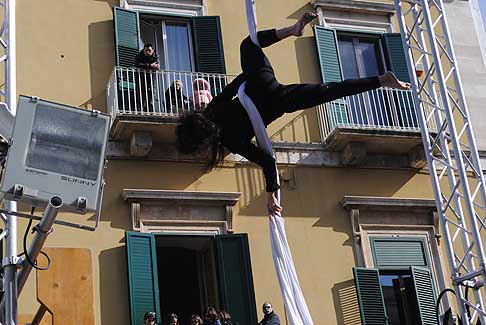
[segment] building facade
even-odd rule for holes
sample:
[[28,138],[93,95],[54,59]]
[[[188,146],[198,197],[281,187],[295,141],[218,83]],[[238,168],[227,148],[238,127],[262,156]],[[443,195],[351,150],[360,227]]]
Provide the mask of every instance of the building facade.
[[[270,300],[285,325],[285,312],[271,255],[264,179],[260,168],[237,155],[228,154],[222,167],[205,173],[206,156],[177,154],[174,132],[178,116],[199,107],[201,100],[194,95],[205,90],[215,97],[240,71],[239,44],[247,35],[244,1],[212,0],[46,0],[37,2],[18,0],[18,93],[110,114],[113,120],[107,154],[106,180],[100,225],[94,233],[57,225],[46,243],[55,271],[48,281],[40,271],[29,279],[19,299],[19,313],[27,323],[43,305],[55,319],[75,315],[90,315],[82,324],[141,324],[145,311],[156,311],[160,322],[168,313],[177,312],[185,325],[192,313],[202,314],[207,306],[227,309],[241,325],[254,324],[262,317],[260,306]],[[449,286],[450,276],[425,159],[411,92],[379,89],[307,110],[285,115],[267,128],[274,145],[281,181],[286,231],[303,292],[315,324],[359,324],[361,314],[374,307],[365,304],[369,296],[391,323],[418,324],[435,315],[433,304],[439,292]],[[289,38],[266,49],[280,83],[327,82],[378,75],[392,69],[402,81],[409,79],[393,1],[329,0],[256,1],[260,30],[293,24],[306,11],[317,10],[319,17],[301,38]],[[486,149],[482,112],[486,83],[484,31],[472,17],[478,14],[469,2],[454,0],[446,5],[452,20],[450,25],[471,115],[474,119],[479,148]],[[146,43],[152,43],[162,65],[157,73],[134,69],[135,57]],[[58,219],[91,224],[93,219],[62,212]],[[64,299],[64,308],[45,297],[46,291]],[[19,241],[27,222],[19,220]],[[367,279],[380,281],[366,287]],[[460,37],[465,29],[472,38]]]

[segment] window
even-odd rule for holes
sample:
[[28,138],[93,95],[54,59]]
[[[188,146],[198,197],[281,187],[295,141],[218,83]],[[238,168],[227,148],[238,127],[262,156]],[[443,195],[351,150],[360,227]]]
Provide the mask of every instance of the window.
[[[342,31],[316,26],[315,34],[323,82],[336,82],[344,79],[376,76],[390,70],[394,72],[400,80],[409,81],[408,69],[406,64],[405,55],[399,34],[389,33],[368,33],[349,31]],[[384,127],[417,128],[418,125],[412,97],[410,92],[386,89],[378,89],[340,99],[325,105],[328,127],[332,129],[337,126]]]
[[[377,76],[383,73],[386,69],[384,63],[380,39],[380,35],[369,35],[361,33],[349,34],[351,33],[342,33],[338,32],[338,46],[339,54],[342,62],[347,62],[343,66],[343,75],[344,79],[350,79]],[[371,122],[370,120],[375,121],[380,125],[388,126],[390,123],[386,117],[390,115],[386,105],[380,105],[386,101],[383,92],[371,91],[368,98],[365,96],[353,96],[352,100],[348,102],[348,111],[350,112],[352,121],[357,121],[361,124],[367,124]],[[371,99],[368,103],[367,99]]]
[[193,235],[157,234],[134,232],[125,232],[130,300],[131,325],[138,325],[146,311],[156,311],[159,323],[161,314],[175,312],[181,317],[183,324],[188,321],[192,313],[197,312],[201,313],[209,305],[216,305],[228,310],[234,320],[242,324],[256,324],[257,316],[247,234],[242,234],[207,236]]
[[343,67],[343,71],[344,79],[366,77],[375,76],[383,73],[385,68],[382,58],[382,52],[380,40],[378,35],[364,35],[345,33],[338,33],[338,47],[341,60],[346,63]]
[[164,17],[153,17],[140,15],[140,33],[142,44],[150,43],[154,45],[155,49],[158,54],[162,69],[174,71],[179,71],[190,72],[195,70],[193,49],[192,44],[191,21],[186,18]]
[[[178,14],[173,10],[169,13],[163,13],[159,11],[142,12],[114,7],[116,72],[118,88],[119,109],[125,113],[167,115],[176,115],[184,111],[192,111],[207,103],[209,95],[193,96],[193,90],[200,91],[203,86],[209,90],[213,96],[221,91],[225,84],[225,65],[220,20],[218,16],[192,16],[185,12]],[[151,43],[159,57],[161,71],[141,70],[134,69],[135,58],[146,43]],[[195,84],[194,80],[203,78],[206,82],[199,81]],[[203,98],[200,103],[197,99]]]
[[220,21],[218,16],[183,16],[140,13],[136,11],[119,8],[114,8],[116,65],[122,67],[133,67],[135,57],[146,42],[153,43],[161,59],[161,68],[178,71],[193,71],[206,73],[225,74],[225,66]]
[[[446,288],[447,273],[441,260],[442,249],[438,240],[440,233],[439,223],[434,200],[422,199],[356,196],[345,196],[341,202],[342,206],[348,211],[355,239],[354,246],[358,267],[353,268],[353,270],[361,317],[363,324],[437,324],[435,308],[438,292]],[[450,308],[450,302],[445,296],[441,301],[442,312]]]
[[380,271],[380,279],[381,289],[383,293],[386,311],[387,311],[388,320],[390,324],[420,324],[418,304],[415,296],[412,275],[410,271],[402,270],[398,270],[394,271]]
[[[388,320],[387,324],[402,325],[427,324],[435,324],[435,287],[432,275],[430,258],[425,238],[405,236],[383,236],[378,237],[370,237],[372,251],[375,268],[355,268],[354,272],[363,323],[375,319]],[[370,282],[369,278],[374,278],[374,282]],[[381,295],[382,299],[376,299]],[[371,302],[368,298],[374,299]]]

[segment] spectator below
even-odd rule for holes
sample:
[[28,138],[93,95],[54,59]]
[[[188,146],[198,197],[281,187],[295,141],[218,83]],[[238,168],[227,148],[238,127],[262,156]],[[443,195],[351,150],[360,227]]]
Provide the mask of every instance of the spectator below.
[[280,325],[280,322],[279,317],[273,310],[272,304],[270,302],[266,302],[262,305],[262,309],[264,314],[264,318],[260,321],[259,325]]
[[219,315],[215,308],[211,307],[208,307],[204,316],[204,325],[222,325],[220,319]]
[[201,317],[199,315],[195,314],[194,313],[191,317],[191,325],[203,325],[203,321]]
[[168,320],[167,324],[170,325],[179,325],[179,318],[176,313],[171,313],[170,315],[169,313]]
[[219,315],[220,313],[220,318],[222,325],[239,325],[239,323],[231,320],[231,316],[230,313],[225,310],[220,310]]
[[150,312],[146,312],[144,315],[144,325],[155,325],[156,323],[156,313],[151,311]]

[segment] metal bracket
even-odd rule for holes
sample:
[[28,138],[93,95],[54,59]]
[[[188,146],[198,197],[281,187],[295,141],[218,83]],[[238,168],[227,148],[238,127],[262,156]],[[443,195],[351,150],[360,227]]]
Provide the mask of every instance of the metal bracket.
[[[3,209],[0,209],[0,213],[2,213],[18,217],[35,220],[39,221],[42,220],[42,217],[29,214],[16,212]],[[60,220],[55,220],[54,223],[57,224],[69,227],[85,230],[93,231],[97,228],[78,224]],[[99,219],[99,217],[96,218]]]
[[16,256],[7,256],[9,257],[4,257],[2,260],[2,267],[4,267],[8,265],[14,265],[21,266],[23,262],[23,258]]
[[14,188],[13,189],[13,195],[17,198],[19,199],[23,196],[24,192],[24,186],[20,184],[15,184]]
[[77,210],[81,211],[82,212],[86,210],[87,203],[87,199],[84,197],[78,197],[78,198],[75,205]]

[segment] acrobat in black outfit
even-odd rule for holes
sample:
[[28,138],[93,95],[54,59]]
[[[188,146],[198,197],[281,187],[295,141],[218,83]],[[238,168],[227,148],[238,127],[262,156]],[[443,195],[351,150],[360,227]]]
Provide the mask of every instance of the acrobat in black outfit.
[[[258,110],[266,126],[284,114],[312,107],[344,97],[372,90],[381,87],[387,87],[403,89],[409,89],[411,85],[398,80],[392,72],[388,72],[381,76],[346,80],[339,82],[311,84],[300,84],[282,85],[276,80],[273,68],[261,48],[252,43],[248,36],[241,44],[240,51],[242,74],[225,87],[222,93],[215,97],[203,112],[196,112],[182,117],[176,131],[177,137],[177,147],[180,152],[187,154],[206,150],[210,156],[208,170],[220,164],[224,157],[224,148],[234,153],[239,154],[262,167],[265,177],[268,195],[267,202],[269,210],[275,212],[280,212],[282,208],[278,203],[274,194],[279,188],[277,180],[277,172],[274,158],[252,143],[251,139],[255,136],[252,125],[246,112],[238,99],[233,97],[237,94],[239,86],[246,80],[246,94],[251,98]],[[304,27],[318,15],[311,13],[307,13],[301,17],[296,24],[285,28],[268,30],[258,32],[258,39],[262,48],[267,47],[289,36],[301,36]]]

